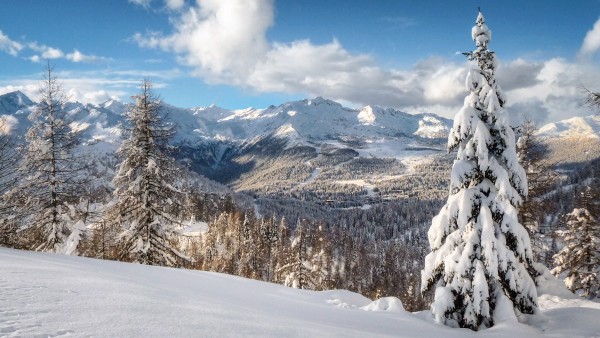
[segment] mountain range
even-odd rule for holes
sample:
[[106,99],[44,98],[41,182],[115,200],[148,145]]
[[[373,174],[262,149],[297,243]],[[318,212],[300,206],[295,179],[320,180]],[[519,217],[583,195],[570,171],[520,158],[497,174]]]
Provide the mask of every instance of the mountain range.
[[[208,140],[241,143],[267,137],[275,137],[289,141],[289,146],[307,145],[326,140],[375,140],[384,138],[445,139],[453,121],[433,114],[410,114],[390,108],[370,105],[360,109],[347,108],[338,103],[321,97],[316,98],[290,102],[262,109],[250,108],[235,110],[224,109],[214,105],[187,109],[163,104],[171,122],[177,126],[178,133],[175,141],[191,144],[201,143]],[[84,137],[88,143],[102,141],[110,143],[118,142],[120,125],[123,121],[124,114],[131,105],[114,100],[109,100],[98,105],[75,102],[68,102],[65,109],[74,117],[75,127],[87,130]],[[574,118],[547,124],[539,128],[538,134],[542,139],[549,140],[559,138],[600,138],[600,115]],[[35,105],[33,101],[20,91],[0,95],[0,114],[10,129],[21,135],[30,125],[27,117]]]
[[[311,203],[326,211],[333,209],[366,208],[384,201],[396,201],[404,199],[438,199],[447,195],[447,181],[453,155],[446,152],[446,139],[452,124],[451,120],[432,114],[410,114],[390,108],[369,106],[358,109],[345,107],[333,101],[318,97],[259,109],[253,108],[230,110],[215,106],[192,108],[180,108],[164,103],[162,107],[178,132],[173,141],[180,149],[178,158],[191,169],[232,189],[252,195],[263,210],[271,208],[276,201],[293,199],[296,203]],[[574,118],[542,126],[536,133],[549,148],[549,162],[560,165],[585,162],[600,157],[600,116]],[[84,130],[82,142],[95,152],[112,154],[121,141],[124,116],[131,104],[110,100],[100,104],[66,103],[66,109],[73,119],[73,129]],[[0,118],[4,123],[0,131],[23,135],[31,124],[27,117],[35,106],[34,102],[19,91],[0,96]],[[318,211],[312,210],[310,215],[317,215]]]
[[[170,119],[178,128],[177,142],[196,143],[208,140],[241,143],[258,138],[271,137],[283,138],[291,141],[293,145],[308,144],[312,141],[341,138],[362,139],[392,138],[401,136],[426,138],[444,138],[452,122],[433,114],[423,114],[413,115],[392,109],[375,106],[368,106],[361,109],[347,108],[333,101],[318,97],[314,99],[290,102],[262,109],[249,108],[240,110],[229,110],[214,106],[186,109],[163,104],[163,108],[167,111]],[[74,118],[76,127],[86,130],[84,138],[89,142],[94,141],[116,142],[120,133],[116,129],[123,120],[124,113],[130,106],[114,100],[110,100],[97,105],[69,102],[65,108]],[[0,96],[0,115],[9,115],[14,117],[11,122],[15,131],[22,132],[30,126],[27,117],[35,103],[21,92],[17,91]]]

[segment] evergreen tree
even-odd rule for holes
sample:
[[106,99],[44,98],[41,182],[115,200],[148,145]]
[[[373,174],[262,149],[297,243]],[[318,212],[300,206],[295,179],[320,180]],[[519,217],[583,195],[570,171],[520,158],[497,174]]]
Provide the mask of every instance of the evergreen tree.
[[288,263],[290,255],[290,233],[288,225],[286,219],[282,218],[278,227],[277,232],[277,241],[275,245],[275,249],[274,256],[276,261],[274,271],[273,282],[281,284],[285,283],[286,274],[285,267]]
[[203,234],[203,246],[204,252],[203,259],[202,270],[214,271],[214,268],[218,259],[217,242],[217,226],[216,222],[210,222],[208,225],[208,229],[206,233]]
[[75,151],[80,139],[80,133],[71,127],[72,118],[65,109],[66,100],[62,93],[60,85],[48,63],[39,89],[40,99],[29,117],[32,124],[26,135],[26,144],[23,150],[23,159],[20,164],[18,185],[7,194],[8,202],[14,209],[15,214],[25,229],[26,246],[37,251],[64,252],[65,244],[70,233],[69,224],[71,220],[68,216],[68,202],[78,201],[81,194],[82,172],[85,168],[84,161],[76,157]]
[[241,232],[242,238],[240,259],[238,269],[238,275],[248,278],[258,279],[259,273],[259,237],[258,220],[255,218],[253,213],[249,210],[245,215],[241,228]]
[[267,220],[263,219],[260,226],[260,252],[263,257],[263,261],[265,266],[265,276],[264,280],[271,282],[273,278],[273,273],[275,261],[273,253],[275,247],[278,241],[278,229],[276,220],[273,216],[272,218]]
[[280,267],[279,271],[285,275],[284,285],[299,289],[310,289],[314,283],[311,279],[311,269],[308,254],[308,247],[307,238],[308,226],[306,220],[299,220],[295,230],[295,235],[292,241],[287,262],[282,266]]
[[476,44],[476,50],[466,54],[473,65],[466,78],[466,86],[470,93],[466,98],[463,107],[455,118],[448,142],[448,150],[458,150],[452,169],[449,197],[446,204],[432,222],[428,235],[431,251],[425,259],[425,267],[422,273],[422,293],[435,289],[435,298],[431,308],[436,321],[454,327],[463,327],[476,330],[494,325],[494,310],[502,298],[512,301],[515,313],[533,313],[536,308],[537,295],[533,280],[527,271],[532,261],[532,252],[528,234],[517,218],[517,209],[527,192],[526,175],[517,158],[514,133],[509,124],[509,117],[503,109],[506,100],[495,79],[496,61],[493,52],[487,49],[491,34],[480,11],[472,31],[472,37]]
[[13,137],[10,133],[9,126],[6,119],[0,118],[0,246],[17,247],[18,243],[17,235],[18,225],[11,216],[11,211],[10,204],[7,203],[5,194],[14,188],[17,176],[15,174],[19,158],[18,154],[15,149],[16,145]]
[[173,158],[169,156],[171,149],[167,143],[175,131],[166,123],[161,112],[161,105],[157,97],[153,94],[151,83],[145,79],[141,85],[141,93],[135,96],[136,103],[127,113],[126,117],[131,127],[127,130],[128,138],[124,140],[117,153],[123,159],[117,168],[113,183],[115,187],[114,195],[115,199],[114,205],[105,212],[104,219],[107,224],[120,224],[124,229],[120,236],[121,252],[120,259],[151,265],[178,266],[189,259],[184,256],[171,244],[170,237],[176,235],[176,226],[181,224],[174,216],[173,211],[179,208],[185,199],[185,194],[176,187],[176,177],[181,174],[176,167]]
[[553,188],[556,181],[556,175],[545,160],[548,154],[548,148],[536,137],[535,132],[536,128],[533,122],[529,120],[525,120],[519,128],[519,136],[517,144],[517,149],[519,160],[526,173],[528,185],[528,194],[519,208],[519,221],[529,233],[531,240],[535,260],[543,263],[549,266],[552,260],[552,252],[549,247],[546,236],[550,236],[551,232],[548,225],[544,224],[546,215],[552,210],[553,205],[547,200],[543,199],[543,195],[550,191]]
[[326,290],[331,288],[334,283],[332,275],[333,257],[332,249],[330,240],[324,225],[322,224],[317,224],[315,233],[312,239],[310,264],[311,266],[311,280],[313,281],[315,290]]
[[558,277],[565,276],[565,284],[571,291],[585,297],[593,298],[600,297],[600,223],[599,219],[600,213],[600,195],[597,190],[598,181],[586,189],[579,203],[583,207],[575,209],[567,215],[567,230],[557,231],[558,236],[563,240],[564,246],[554,257],[556,266],[552,272]]

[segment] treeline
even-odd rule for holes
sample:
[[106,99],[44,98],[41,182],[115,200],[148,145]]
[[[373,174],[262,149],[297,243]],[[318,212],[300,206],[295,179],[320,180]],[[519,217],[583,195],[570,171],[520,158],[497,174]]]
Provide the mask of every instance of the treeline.
[[201,237],[183,237],[180,245],[189,256],[194,258],[190,267],[199,269],[226,273],[286,285],[291,287],[316,290],[345,289],[358,292],[372,299],[385,296],[398,296],[408,310],[423,309],[427,303],[419,293],[422,246],[418,244],[421,233],[407,234],[406,238],[389,236],[391,240],[379,240],[380,234],[371,227],[364,227],[360,223],[331,226],[319,221],[300,220],[290,227],[285,218],[256,218],[251,211],[235,211],[221,213],[214,221],[209,223],[207,232]]

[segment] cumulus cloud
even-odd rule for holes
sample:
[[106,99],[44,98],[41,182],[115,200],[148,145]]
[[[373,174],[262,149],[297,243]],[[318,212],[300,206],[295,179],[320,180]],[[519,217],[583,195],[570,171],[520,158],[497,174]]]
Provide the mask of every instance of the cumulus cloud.
[[534,86],[540,83],[540,81],[537,76],[545,65],[541,62],[528,61],[520,58],[516,60],[500,64],[496,77],[501,86],[505,90],[512,90]]
[[600,17],[595,23],[592,29],[588,31],[585,37],[582,45],[580,49],[578,54],[578,58],[583,61],[590,60],[597,52],[600,48]]
[[172,19],[175,30],[171,35],[166,36],[156,33],[148,35],[136,34],[133,39],[142,47],[158,48],[164,50],[177,53],[180,57],[181,62],[194,68],[197,75],[202,76],[215,83],[232,83],[241,84],[248,76],[258,61],[268,52],[269,48],[265,35],[266,31],[273,21],[273,15],[272,2],[264,0],[236,0],[230,1],[208,0],[200,0],[198,6],[190,7],[179,16]]
[[200,0],[196,5],[188,7],[179,14],[171,18],[174,31],[168,35],[156,32],[145,34],[137,33],[132,37],[140,47],[159,49],[177,54],[179,62],[193,68],[193,73],[211,83],[222,83],[240,86],[259,92],[304,93],[308,95],[317,95],[348,102],[397,106],[421,103],[425,101],[434,104],[456,100],[462,81],[459,77],[466,72],[462,69],[445,73],[443,69],[428,67],[424,63],[417,69],[406,71],[381,69],[370,55],[349,53],[337,40],[324,44],[315,44],[308,40],[293,41],[289,43],[269,42],[266,37],[267,30],[273,25],[274,15],[273,2],[269,0],[236,0],[232,1]]
[[[36,42],[32,42],[28,44],[29,49],[41,54],[33,56],[37,56],[36,60],[38,61],[41,59],[54,59],[61,58],[65,55],[60,49],[51,47],[44,45],[40,45]],[[34,61],[31,57],[30,60]]]
[[[140,47],[158,49],[175,54],[180,63],[190,67],[193,73],[208,82],[232,85],[258,92],[302,93],[308,96],[322,96],[354,105],[376,104],[395,107],[411,112],[433,112],[451,118],[462,105],[467,92],[464,84],[468,63],[439,58],[427,58],[408,69],[387,69],[379,66],[371,55],[350,52],[336,39],[324,44],[316,44],[307,39],[288,42],[267,41],[267,33],[274,23],[274,5],[272,0],[198,0],[192,5],[172,0],[163,0],[164,7],[178,10],[169,14],[173,30],[169,32],[136,33],[133,38]],[[543,122],[586,113],[579,104],[583,99],[579,89],[582,84],[599,82],[600,72],[592,67],[562,59],[535,61],[518,59],[501,61],[497,80],[509,98],[507,107],[517,120],[525,116],[535,121]],[[591,55],[600,49],[600,19],[585,38],[580,55]],[[412,24],[402,18],[390,18],[386,20]]]

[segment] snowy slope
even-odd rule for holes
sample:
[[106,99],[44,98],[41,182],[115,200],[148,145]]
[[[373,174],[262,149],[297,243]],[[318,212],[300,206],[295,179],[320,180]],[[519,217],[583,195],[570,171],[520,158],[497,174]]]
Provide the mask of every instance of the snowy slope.
[[548,163],[558,165],[581,165],[600,157],[600,116],[587,116],[585,117],[576,117],[542,126],[537,132],[537,136],[549,149]]
[[37,253],[0,248],[0,336],[12,337],[23,336],[174,337],[194,336],[215,337],[229,336],[294,337],[385,337],[569,337],[597,335],[600,331],[600,304],[588,301],[562,298],[558,295],[542,298],[544,312],[529,319],[533,327],[509,321],[499,323],[493,328],[477,333],[464,329],[450,329],[430,322],[428,312],[412,314],[404,311],[395,298],[384,298],[373,302],[357,294],[341,290],[321,292],[295,290],[277,285],[214,273],[146,266],[43,253]]
[[545,125],[539,129],[537,135],[543,138],[560,138],[585,137],[600,138],[600,116],[594,115],[596,116],[576,117]]

